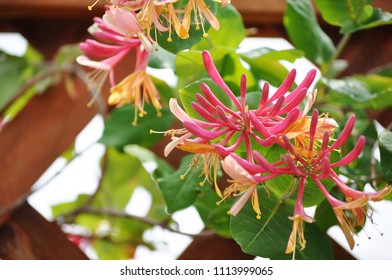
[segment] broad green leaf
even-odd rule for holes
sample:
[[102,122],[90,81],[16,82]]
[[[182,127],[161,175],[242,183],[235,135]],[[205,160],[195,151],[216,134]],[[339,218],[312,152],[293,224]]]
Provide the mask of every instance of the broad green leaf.
[[371,6],[372,0],[347,0],[343,1],[339,0],[314,0],[319,9],[323,19],[331,25],[340,26],[342,33],[351,33],[362,29],[366,29],[384,25],[392,24],[392,14],[388,12],[383,11],[379,8],[374,8]]
[[[198,184],[204,179],[200,177],[200,169],[196,171],[193,167],[189,167],[193,158],[193,155],[188,155],[183,158],[181,162],[180,166],[177,171],[168,176],[158,179],[158,183],[164,199],[166,203],[167,207],[167,211],[170,213],[180,210],[192,205],[195,201],[199,193],[211,187],[207,182],[206,185],[202,187]],[[183,174],[187,174],[183,178],[181,180]]]
[[174,118],[170,111],[165,108],[161,110],[162,116],[157,117],[155,108],[151,106],[144,106],[147,114],[141,118],[138,119],[138,124],[135,126],[131,126],[134,119],[134,107],[128,106],[129,105],[113,110],[110,116],[106,122],[103,134],[99,142],[109,146],[117,148],[118,150],[122,150],[125,145],[132,144],[138,144],[144,147],[151,147],[161,139],[161,134],[151,134],[149,130],[162,131],[166,131],[171,125]]
[[375,8],[374,10],[371,6],[367,6],[365,10],[368,10],[367,16],[357,24],[353,23],[342,27],[341,32],[346,33],[351,33],[355,31],[372,28],[384,25],[391,25],[392,23],[392,13],[382,11],[380,8]]
[[353,108],[367,108],[380,109],[388,107],[392,105],[392,78],[375,74],[371,74],[366,76],[358,76],[348,77],[338,80],[327,80],[327,85],[331,91],[327,97],[327,100],[336,103],[347,105]]
[[287,61],[291,63],[293,63],[298,59],[303,57],[304,56],[304,52],[300,50],[296,49],[279,50],[275,50],[270,48],[264,47],[262,47],[245,52],[241,52],[240,54],[241,58],[245,60],[246,62],[251,63],[253,60],[253,63],[257,63],[257,59],[263,58],[266,59],[278,61],[281,60]]
[[[233,237],[245,253],[272,259],[292,259],[292,254],[286,255],[285,252],[290,234],[293,226],[292,221],[288,218],[293,215],[294,205],[287,201],[281,205],[279,201],[281,199],[271,192],[269,197],[264,190],[260,189],[259,194],[262,216],[260,220],[256,219],[254,212],[249,202],[236,217],[231,217],[231,231]],[[305,230],[305,237],[307,244],[306,248],[301,252],[297,247],[296,254],[296,259],[332,259],[332,251],[328,239],[316,226],[309,224],[304,224]]]
[[156,87],[158,91],[160,96],[160,100],[161,104],[169,103],[169,101],[171,98],[176,96],[173,88],[167,84],[164,80],[158,78],[152,75],[150,75],[150,77]]
[[218,234],[226,238],[231,238],[230,223],[230,217],[227,213],[234,201],[233,199],[228,199],[223,202],[218,206],[217,203],[220,199],[216,193],[211,191],[212,192],[204,192],[199,195],[195,203],[195,206],[198,212],[206,227],[214,230]]
[[106,156],[106,160],[103,177],[101,181],[102,186],[94,201],[94,205],[106,208],[121,210],[125,208],[129,201],[135,188],[139,186],[142,186],[146,188],[152,188],[155,184],[150,175],[144,168],[139,160],[127,154],[121,153],[114,149],[108,148]]
[[[157,36],[156,37],[158,44],[164,49],[174,54],[186,49],[190,48],[197,43],[203,38],[203,32],[201,28],[197,30],[195,25],[191,24],[189,31],[189,39],[182,39],[178,36],[174,30],[171,30],[171,42],[168,42],[169,32],[160,32],[156,31]],[[217,5],[214,1],[210,0],[205,0],[205,2],[213,13],[216,13]],[[210,29],[210,24],[205,19],[204,24],[204,28],[206,32]],[[175,4],[175,8],[178,4],[183,7],[188,1],[182,0]],[[193,20],[194,16],[194,12],[192,12],[191,19]],[[155,31],[152,31],[152,36],[155,36]],[[166,22],[163,23],[166,25]]]
[[202,93],[200,87],[200,83],[204,83],[208,85],[211,90],[220,101],[225,105],[230,108],[233,106],[230,97],[218,86],[210,79],[203,79],[193,83],[182,89],[180,89],[180,95],[181,101],[186,112],[193,118],[202,119],[202,117],[192,108],[191,104],[193,101],[197,101],[196,97],[196,93]]
[[[321,231],[326,232],[331,227],[335,225],[338,225],[338,222],[332,207],[328,201],[326,199],[317,206],[314,218],[315,220],[315,224],[318,226]],[[336,197],[342,193],[337,194],[333,193],[334,196]]]
[[222,67],[220,73],[227,85],[232,90],[235,95],[240,96],[240,83],[241,77],[244,73],[246,75],[247,83],[247,91],[254,91],[259,89],[258,84],[252,72],[245,68],[240,59],[239,55],[233,52],[228,52],[224,57]]
[[288,0],[284,17],[284,25],[289,36],[295,47],[305,52],[306,57],[317,64],[320,65],[326,64],[330,59],[335,51],[335,47],[332,41],[324,31],[320,28],[310,0]]
[[136,158],[146,167],[146,171],[150,173],[154,178],[154,179],[170,175],[174,171],[170,164],[164,160],[160,158],[153,152],[148,149],[142,147],[138,145],[128,145],[124,147],[124,152]]
[[372,0],[319,0],[315,0],[315,4],[316,4],[322,16],[325,21],[332,25],[339,26],[343,26],[347,24],[351,24],[353,22],[358,21],[361,15],[364,11],[365,6],[371,4]]
[[211,27],[207,33],[209,37],[203,39],[191,49],[200,50],[209,49],[213,47],[222,46],[230,48],[236,49],[245,37],[245,28],[240,14],[233,5],[229,5],[224,8],[218,8],[216,15],[220,23],[220,30],[215,30]]
[[9,101],[13,98],[17,91],[23,84],[25,80],[22,76],[22,74],[26,67],[28,67],[28,62],[23,58],[10,55],[0,50],[0,83],[2,87],[0,97],[0,111],[2,111]]
[[240,54],[241,58],[249,64],[252,72],[257,80],[263,80],[268,82],[275,87],[279,87],[288,74],[288,69],[280,62],[283,60],[293,63],[295,60],[304,56],[303,52],[295,49],[291,50],[284,50],[278,51],[268,48],[260,48]]
[[[187,50],[181,52],[177,54],[175,62],[175,70],[176,74],[179,78],[178,85],[180,88],[200,79],[209,77],[204,65],[202,58],[202,52],[198,50]],[[218,70],[218,72],[221,72],[223,65],[223,61],[226,54],[233,51],[227,48],[222,47],[218,47],[209,50],[209,51]]]
[[163,47],[158,46],[157,50],[152,52],[149,57],[149,62],[148,66],[154,68],[160,69],[169,68],[173,69],[174,67],[175,56],[174,54],[169,52],[162,48]]
[[390,179],[392,179],[392,132],[385,130],[380,134],[379,139],[379,144],[381,159],[381,166],[385,176]]

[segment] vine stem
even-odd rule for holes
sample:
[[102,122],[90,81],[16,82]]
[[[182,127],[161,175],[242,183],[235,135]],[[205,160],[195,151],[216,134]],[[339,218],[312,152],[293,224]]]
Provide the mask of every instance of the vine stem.
[[327,78],[332,78],[333,72],[333,65],[334,61],[338,59],[342,53],[347,44],[351,37],[352,33],[348,33],[344,35],[338,44],[335,52],[330,59],[327,64],[327,68],[325,72]]
[[94,208],[89,206],[85,206],[80,208],[62,217],[64,218],[67,216],[76,216],[83,213],[113,217],[130,219],[154,226],[158,226],[162,228],[171,232],[191,237],[195,237],[210,236],[215,233],[212,231],[206,231],[196,234],[187,233],[174,229],[167,225],[149,218],[135,215],[131,214],[125,212],[112,209],[104,209]]

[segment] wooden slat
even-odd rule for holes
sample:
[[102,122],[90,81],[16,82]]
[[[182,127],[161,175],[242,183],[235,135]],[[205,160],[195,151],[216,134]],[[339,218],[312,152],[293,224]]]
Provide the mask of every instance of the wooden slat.
[[71,242],[67,239],[61,229],[55,223],[50,223],[38,213],[29,205],[26,203],[12,214],[12,218],[5,224],[0,227],[0,259],[17,260],[32,260],[36,259],[43,260],[84,260],[88,259],[85,254],[81,251]]
[[90,97],[82,83],[77,81],[76,85],[78,94],[75,100],[71,99],[67,93],[64,82],[61,83],[51,88],[43,94],[33,98],[24,109],[10,124],[5,126],[0,136],[0,149],[1,153],[0,162],[0,179],[0,214],[2,214],[2,210],[9,208],[23,200],[29,193],[31,187],[57,157],[72,144],[77,134],[97,112],[93,109],[85,108]]
[[249,260],[254,259],[254,256],[249,255],[243,252],[238,244],[234,240],[230,239],[226,239],[217,235],[198,237],[193,240],[193,241],[178,258],[180,260],[237,260]]

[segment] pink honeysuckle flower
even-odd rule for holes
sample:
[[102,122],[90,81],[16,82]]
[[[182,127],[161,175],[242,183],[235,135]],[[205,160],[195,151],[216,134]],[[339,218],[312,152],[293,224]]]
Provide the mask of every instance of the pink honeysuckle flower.
[[[132,50],[140,46],[141,42],[140,38],[136,36],[129,36],[127,37],[119,32],[111,22],[113,16],[117,9],[111,6],[112,7],[107,8],[104,17],[106,16],[106,20],[97,17],[93,19],[97,27],[93,34],[93,35],[106,43],[99,42],[95,40],[89,39],[79,44],[81,49],[86,55],[78,56],[77,61],[81,65],[96,69],[88,74],[89,84],[89,88],[95,90],[95,94],[89,105],[91,105],[98,96],[103,85],[109,76],[111,85],[112,87],[116,84],[114,76],[114,69],[119,62]],[[140,31],[140,27],[138,27],[137,22],[131,20],[127,26],[134,31],[131,31],[135,34]],[[135,14],[130,11],[127,17],[135,19]],[[126,29],[125,24],[120,27],[117,27],[117,29]],[[103,58],[102,60],[95,60],[88,57]],[[120,23],[126,19],[121,20],[121,15],[119,21]]]
[[204,120],[192,118],[182,109],[173,98],[170,102],[170,108],[173,113],[183,124],[184,128],[164,132],[172,137],[172,141],[166,146],[165,151],[166,156],[176,147],[189,147],[193,144],[206,144],[214,147],[214,152],[223,158],[235,152],[241,144],[245,147],[247,160],[253,163],[253,155],[252,140],[263,146],[269,146],[275,143],[276,139],[290,124],[298,119],[302,115],[298,107],[297,107],[306,96],[307,90],[314,78],[315,71],[310,71],[304,81],[289,95],[285,96],[295,79],[295,71],[291,72],[282,85],[272,97],[268,99],[268,85],[266,85],[259,107],[255,110],[249,110],[246,104],[246,75],[241,76],[240,87],[240,99],[235,95],[223,80],[214,64],[211,56],[208,51],[203,51],[202,56],[205,67],[213,82],[223,89],[233,103],[235,109],[222,103],[205,83],[200,84],[201,93],[195,93],[196,101],[191,103],[193,108]]
[[[382,199],[391,191],[391,187],[388,186],[382,190],[375,193],[369,193],[356,190],[350,188],[344,182],[335,172],[333,168],[349,164],[360,155],[365,145],[365,137],[361,135],[352,151],[338,161],[333,163],[330,162],[330,156],[333,151],[340,147],[347,141],[351,134],[355,123],[355,115],[350,116],[344,128],[339,136],[336,140],[330,138],[330,132],[326,130],[321,141],[316,136],[319,117],[316,108],[313,112],[309,132],[309,144],[307,145],[308,153],[301,149],[301,153],[298,152],[287,136],[283,136],[284,146],[290,153],[281,157],[285,164],[290,169],[287,173],[300,179],[300,186],[306,183],[307,178],[311,178],[316,184],[324,195],[334,210],[338,220],[349,244],[351,249],[353,249],[354,243],[352,236],[355,232],[355,228],[352,223],[357,226],[363,226],[367,210],[366,205],[369,200],[378,201]],[[320,180],[330,178],[340,189],[346,197],[347,202],[341,201],[330,195]],[[351,222],[343,210],[351,210],[355,220]],[[297,198],[296,210],[302,208],[302,201]],[[288,246],[287,252],[291,252],[292,246]],[[329,145],[330,141],[333,144]]]
[[139,23],[136,13],[126,8],[110,6],[106,11],[102,18],[105,25],[109,28],[119,33],[125,40],[137,37],[141,41],[144,46],[144,48],[152,53],[154,41],[150,37],[146,35],[143,27]]
[[150,77],[147,73],[146,70],[148,63],[148,59],[149,53],[143,49],[137,49],[136,63],[134,72],[127,76],[119,83],[111,88],[111,93],[108,102],[111,105],[121,106],[127,103],[135,105],[135,116],[133,125],[137,125],[137,116],[141,117],[147,113],[144,110],[144,102],[151,103],[155,107],[159,116],[161,108],[159,101],[159,95],[158,91]]
[[239,197],[229,210],[229,214],[236,216],[240,211],[248,200],[251,198],[252,206],[257,215],[257,219],[261,219],[261,213],[258,196],[257,190],[257,186],[260,182],[245,169],[230,155],[223,160],[221,164],[223,169],[233,180],[231,180],[232,184],[228,187],[225,188],[223,195],[219,195],[223,198],[223,200],[229,197]]

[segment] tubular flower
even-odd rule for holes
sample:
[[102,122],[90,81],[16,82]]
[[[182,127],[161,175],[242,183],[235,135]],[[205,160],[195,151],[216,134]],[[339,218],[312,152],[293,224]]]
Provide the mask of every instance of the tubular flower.
[[[95,18],[94,21],[97,28],[92,34],[98,39],[107,43],[103,43],[95,40],[88,39],[84,42],[80,43],[80,48],[86,55],[78,56],[77,61],[81,65],[95,69],[87,75],[89,82],[88,87],[96,92],[89,105],[91,105],[98,96],[103,85],[109,76],[111,86],[116,85],[114,74],[114,70],[117,64],[132,50],[140,46],[141,42],[139,37],[131,36],[126,36],[118,31],[112,23],[116,9],[110,6],[106,11],[104,16],[105,20],[101,18]],[[135,34],[140,31],[140,28],[135,21],[135,15],[131,13],[122,21],[125,21],[128,29]],[[91,59],[88,57],[104,58],[100,61]],[[120,17],[118,22],[122,22],[121,17]]]
[[230,197],[240,196],[240,198],[234,203],[229,212],[230,215],[236,216],[240,211],[248,200],[251,199],[253,208],[257,215],[256,218],[261,219],[261,214],[257,192],[257,185],[261,184],[269,195],[268,189],[262,183],[288,172],[288,168],[284,167],[275,167],[281,163],[270,163],[255,150],[253,156],[255,163],[252,163],[244,159],[233,153],[225,157],[225,158],[222,162],[222,169],[232,178],[228,181],[232,184],[225,188],[222,197],[222,201]]
[[[294,211],[294,215],[288,219],[293,220],[293,229],[290,235],[289,239],[285,253],[288,254],[294,252],[298,241],[301,251],[306,247],[306,241],[304,235],[303,225],[303,221],[310,223],[314,220],[309,216],[306,215],[302,204],[302,200],[305,189],[306,180],[301,180],[298,190]],[[293,253],[293,259],[295,256]]]
[[[353,115],[349,118],[339,137],[331,142],[329,130],[325,131],[321,142],[316,146],[315,141],[319,142],[316,136],[319,116],[317,110],[314,110],[312,116],[309,132],[309,142],[307,146],[307,153],[303,149],[300,154],[296,151],[295,147],[290,141],[287,136],[283,135],[284,147],[290,152],[282,157],[284,164],[288,167],[287,174],[290,174],[300,179],[300,186],[305,185],[308,176],[314,181],[326,198],[332,207],[349,244],[352,250],[354,243],[352,235],[355,233],[355,226],[363,226],[364,220],[367,213],[366,203],[370,200],[375,201],[379,201],[391,191],[391,187],[388,186],[382,190],[375,193],[368,193],[352,189],[346,185],[340,177],[335,172],[333,168],[351,163],[354,160],[360,155],[365,145],[365,139],[362,135],[358,140],[356,145],[351,152],[337,162],[331,163],[330,158],[331,153],[345,143],[348,139],[353,129],[355,121],[355,116]],[[341,201],[331,196],[320,180],[330,178],[340,189],[346,197],[347,202]],[[297,205],[302,203],[302,195],[299,189],[297,200]],[[291,241],[289,241],[287,252],[291,252]],[[347,215],[346,209],[351,211],[350,218]]]
[[251,198],[252,206],[257,215],[257,219],[261,219],[261,213],[258,196],[257,190],[257,186],[260,181],[253,176],[236,161],[233,157],[229,155],[222,162],[222,169],[234,180],[231,180],[232,183],[229,187],[225,188],[223,196],[220,192],[218,193],[223,199],[223,200],[229,197],[239,197],[229,210],[229,214],[236,216],[240,211],[248,200]]
[[148,62],[148,52],[142,49],[137,49],[137,58],[134,72],[126,77],[117,85],[111,88],[111,93],[108,102],[111,105],[121,106],[126,103],[133,104],[135,107],[135,117],[133,125],[136,125],[138,115],[141,117],[147,113],[144,110],[144,102],[151,103],[155,107],[159,116],[161,107],[159,100],[159,95],[158,91],[150,77],[147,73],[146,70]]

